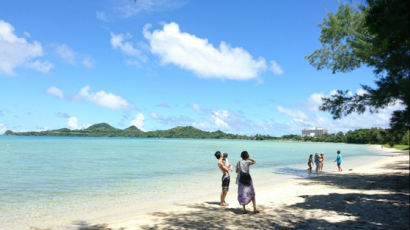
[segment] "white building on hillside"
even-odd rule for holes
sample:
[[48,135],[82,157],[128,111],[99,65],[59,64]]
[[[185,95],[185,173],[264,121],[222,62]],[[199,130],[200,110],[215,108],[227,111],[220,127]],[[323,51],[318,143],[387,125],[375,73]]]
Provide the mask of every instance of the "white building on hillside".
[[309,136],[313,137],[320,136],[324,134],[327,134],[328,131],[327,130],[320,127],[316,127],[313,129],[306,129],[306,128],[302,130],[302,135],[301,135],[302,137]]

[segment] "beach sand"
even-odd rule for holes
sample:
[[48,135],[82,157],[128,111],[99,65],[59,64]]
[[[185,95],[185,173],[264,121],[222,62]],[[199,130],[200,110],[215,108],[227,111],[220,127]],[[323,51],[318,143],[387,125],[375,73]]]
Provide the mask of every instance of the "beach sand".
[[[242,210],[236,199],[237,187],[231,180],[231,190],[227,197],[228,207],[222,207],[218,206],[219,190],[211,197],[201,197],[196,200],[161,207],[158,212],[151,212],[143,214],[121,213],[116,216],[101,220],[84,221],[80,220],[72,223],[71,228],[84,230],[89,229],[97,230],[120,229],[258,229],[409,229],[409,151],[402,151],[385,148],[386,156],[379,160],[353,168],[346,166],[341,173],[334,171],[321,175],[313,175],[308,178],[300,178],[292,179],[284,183],[256,187],[256,200],[260,214],[242,214]],[[330,165],[326,167],[332,167],[336,169],[336,165]],[[247,208],[252,211],[251,203]],[[380,145],[374,147],[380,149]]]

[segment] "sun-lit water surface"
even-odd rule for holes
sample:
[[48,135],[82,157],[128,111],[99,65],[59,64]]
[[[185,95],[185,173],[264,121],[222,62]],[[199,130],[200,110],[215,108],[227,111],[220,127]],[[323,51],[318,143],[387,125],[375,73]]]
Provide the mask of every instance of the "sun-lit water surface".
[[[18,222],[23,220],[30,224],[42,219],[70,216],[74,214],[83,217],[105,209],[108,211],[129,206],[137,208],[149,204],[157,204],[163,202],[187,200],[218,190],[220,185],[220,174],[216,167],[217,161],[213,155],[216,150],[229,153],[229,161],[233,164],[238,161],[241,150],[247,150],[258,163],[251,169],[255,181],[268,180],[283,174],[307,175],[305,170],[308,155],[315,152],[325,152],[325,168],[335,168],[333,161],[336,156],[336,150],[341,150],[345,162],[352,162],[356,159],[365,157],[369,160],[382,155],[383,153],[363,145],[266,141],[175,139],[92,138],[85,137],[30,137],[0,136],[0,223]],[[231,180],[231,188],[234,188],[234,174]]]

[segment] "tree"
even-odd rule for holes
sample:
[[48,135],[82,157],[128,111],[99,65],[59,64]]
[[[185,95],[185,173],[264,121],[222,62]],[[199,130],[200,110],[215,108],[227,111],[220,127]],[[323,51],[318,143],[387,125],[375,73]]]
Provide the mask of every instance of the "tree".
[[410,1],[406,0],[367,0],[365,5],[360,5],[356,9],[346,4],[341,4],[335,14],[328,13],[328,17],[319,25],[321,29],[320,41],[322,45],[321,49],[316,50],[310,55],[306,57],[310,64],[320,70],[324,68],[331,69],[333,73],[351,71],[362,66],[367,66],[372,68],[376,77],[376,87],[361,85],[366,92],[353,94],[346,90],[338,90],[337,93],[327,98],[323,98],[323,104],[319,107],[323,111],[329,111],[336,120],[353,112],[362,113],[366,111],[375,112],[391,104],[398,103],[404,104],[404,108],[393,112],[390,122],[391,129],[396,133],[404,134],[410,128],[409,111],[410,97],[409,93],[410,53],[409,23]]

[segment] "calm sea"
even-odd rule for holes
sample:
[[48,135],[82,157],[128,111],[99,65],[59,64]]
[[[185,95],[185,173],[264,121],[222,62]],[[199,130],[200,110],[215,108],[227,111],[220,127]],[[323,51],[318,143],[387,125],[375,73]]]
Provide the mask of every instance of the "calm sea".
[[[144,139],[69,137],[30,137],[0,136],[0,224],[9,228],[31,226],[51,220],[64,222],[75,219],[80,220],[101,215],[114,215],[120,211],[143,211],[145,208],[163,203],[176,202],[197,198],[209,194],[218,194],[220,190],[220,173],[216,167],[217,161],[213,154],[217,150],[228,153],[230,162],[234,165],[239,159],[241,150],[247,150],[257,163],[251,170],[254,180],[260,184],[269,180],[274,180],[280,175],[306,176],[306,164],[309,153],[325,152],[325,170],[334,171],[336,167],[333,161],[336,157],[336,151],[341,150],[345,167],[349,167],[348,163],[353,164],[364,157],[369,161],[381,156],[383,153],[364,145],[267,141],[221,140],[177,139]],[[234,188],[234,176],[231,177],[231,188]]]

